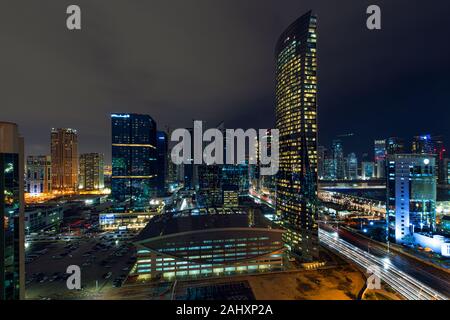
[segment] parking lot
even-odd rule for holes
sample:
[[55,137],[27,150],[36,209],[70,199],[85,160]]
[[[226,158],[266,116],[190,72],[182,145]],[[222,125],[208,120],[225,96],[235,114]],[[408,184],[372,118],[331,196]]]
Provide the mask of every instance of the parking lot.
[[[102,237],[63,242],[32,243],[27,250],[26,259],[26,299],[76,299],[91,298],[120,286],[127,276],[135,261],[135,252],[133,247],[129,242]],[[66,273],[67,267],[71,265],[78,265],[81,270],[81,290],[68,290],[66,280],[70,275]]]

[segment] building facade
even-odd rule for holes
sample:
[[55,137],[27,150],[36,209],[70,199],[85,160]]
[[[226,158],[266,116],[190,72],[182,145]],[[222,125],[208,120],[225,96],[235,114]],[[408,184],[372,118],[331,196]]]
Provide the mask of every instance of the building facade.
[[398,154],[388,158],[387,199],[387,231],[388,239],[397,243],[410,242],[412,234],[416,232],[434,232],[436,223],[436,189],[437,191],[435,164],[435,157],[432,155],[408,154]]
[[404,139],[397,137],[391,137],[386,140],[386,151],[387,155],[389,155],[402,154],[406,152],[405,142]]
[[335,176],[337,180],[342,180],[346,179],[346,166],[344,154],[343,144],[341,140],[339,139],[335,139],[332,143],[333,162],[334,176]]
[[61,192],[72,192],[77,190],[78,184],[78,136],[76,130],[68,128],[59,128],[57,129],[52,129],[51,134],[51,159],[52,167],[51,171],[52,175],[52,189]]
[[370,161],[366,161],[361,163],[362,173],[362,179],[365,180],[369,180],[375,177],[375,163]]
[[246,273],[277,271],[283,270],[283,253],[285,249],[282,242],[283,229],[269,227],[265,219],[256,214],[237,208],[228,208],[226,214],[219,208],[210,208],[208,214],[193,214],[189,212],[179,212],[173,215],[164,215],[153,218],[135,240],[135,244],[137,248],[137,262],[130,274],[157,280],[162,279],[168,280],[205,277],[229,276]]
[[199,205],[204,206],[219,206],[223,204],[222,185],[221,177],[222,173],[222,165],[213,164],[209,165],[203,164],[198,166],[198,173],[201,178],[199,180],[197,196],[198,196],[197,201]]
[[376,177],[379,178],[385,178],[386,160],[387,151],[386,148],[386,140],[375,140],[374,145],[374,158],[376,169]]
[[156,180],[157,186],[157,191],[159,196],[163,196],[167,193],[168,170],[168,138],[167,133],[161,131],[157,131],[157,141],[156,145],[157,149],[157,161],[156,165],[157,167],[157,176]]
[[357,157],[355,153],[350,153],[347,158],[347,169],[348,175],[347,173],[347,178],[351,180],[357,180],[358,178],[358,161]]
[[446,186],[450,185],[450,158],[444,158],[442,168],[443,166],[442,175],[442,179],[441,177],[442,184]]
[[161,214],[164,207],[163,203],[159,201],[155,200],[145,211],[141,211],[135,210],[132,212],[127,211],[122,208],[111,208],[104,212],[99,214],[99,227],[101,231],[118,232],[125,231],[138,232],[143,229],[154,216]]
[[446,150],[442,136],[436,136],[427,134],[425,135],[417,136],[413,137],[412,147],[411,148],[413,153],[420,154],[432,154],[436,156],[436,170],[439,184],[445,185],[447,180],[446,154]]
[[438,156],[442,154],[445,150],[442,136],[433,136],[429,134],[424,134],[426,135],[414,136],[411,148],[411,152],[417,154],[433,154]]
[[63,206],[47,205],[40,204],[36,205],[27,206],[25,213],[25,232],[27,235],[31,233],[44,231],[46,230],[55,229],[57,230],[62,222],[63,222],[64,212],[67,209]]
[[139,210],[148,206],[151,198],[156,196],[156,179],[157,175],[156,168],[157,155],[156,148],[156,123],[150,116],[138,114],[111,114],[112,136],[112,196],[115,201],[120,202],[126,202],[131,208],[135,208]]
[[24,246],[24,165],[24,151],[23,138],[19,137],[18,127],[15,123],[0,122],[0,193],[2,196],[0,198],[0,300],[15,300],[24,298],[25,283]]
[[280,218],[287,231],[283,238],[291,254],[307,261],[318,257],[317,194],[317,53],[316,45],[317,39],[317,18],[311,11],[298,19],[285,30],[278,40],[275,51],[276,65],[276,127],[279,131],[279,170],[276,181],[276,213]]
[[104,180],[104,155],[99,153],[88,153],[80,155],[79,165],[80,163],[79,176],[79,182],[78,189],[81,191],[95,191],[104,189],[105,185]]
[[239,195],[240,195],[238,187],[232,185],[230,186],[222,186],[223,202],[223,206],[226,207],[238,207],[239,205]]
[[27,157],[26,168],[26,192],[33,194],[52,193],[51,156],[47,155],[31,156],[33,155]]

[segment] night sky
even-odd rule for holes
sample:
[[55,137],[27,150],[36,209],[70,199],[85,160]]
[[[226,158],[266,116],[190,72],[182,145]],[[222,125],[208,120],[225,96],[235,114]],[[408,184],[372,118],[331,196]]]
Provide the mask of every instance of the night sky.
[[[336,134],[354,133],[355,137],[344,146],[346,152],[372,152],[374,139],[400,135],[409,140],[413,135],[425,133],[442,134],[450,141],[450,2],[446,0],[419,1],[413,0],[326,0],[176,0],[138,0],[116,1],[107,0],[35,1],[14,0],[0,3],[0,120],[17,122],[25,139],[27,154],[49,154],[50,132],[51,127],[71,127],[79,130],[79,152],[103,152],[110,162],[110,112],[132,112],[149,114],[156,120],[160,129],[191,126],[192,119],[204,120],[211,126],[224,120],[228,128],[272,128],[274,124],[275,78],[274,47],[279,35],[294,20],[310,9],[317,13],[319,24],[318,52],[319,62],[319,144],[328,145]],[[382,31],[369,31],[366,27],[366,7],[371,4],[379,4],[382,10]],[[66,9],[69,4],[79,4],[82,11],[82,31],[69,31],[66,27]]]

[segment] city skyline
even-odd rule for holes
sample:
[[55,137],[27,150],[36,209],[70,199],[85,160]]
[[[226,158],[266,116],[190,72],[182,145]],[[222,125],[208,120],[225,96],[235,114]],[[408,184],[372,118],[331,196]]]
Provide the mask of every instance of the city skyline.
[[[47,20],[31,31],[19,27],[6,45],[6,56],[14,52],[19,39],[45,30],[45,35],[32,43],[34,55],[12,57],[6,73],[13,88],[0,95],[0,103],[7,106],[0,124],[0,253],[0,300],[185,300],[181,314],[191,300],[262,301],[261,307],[276,300],[449,300],[450,289],[450,156],[446,148],[450,134],[444,119],[450,119],[446,72],[450,67],[450,44],[440,38],[439,30],[450,22],[442,18],[446,4],[425,14],[406,1],[335,5],[306,0],[299,5],[288,0],[281,4],[248,2],[233,5],[217,0],[215,8],[202,0],[194,13],[180,3],[173,6],[186,10],[181,17],[160,2],[100,5],[83,0],[78,4],[54,6],[44,0]],[[67,11],[66,33],[54,32],[49,28],[59,7]],[[232,303],[229,314],[240,315],[244,305]],[[218,311],[204,306],[192,309],[205,314]],[[34,6],[22,7],[25,17]],[[37,58],[42,60],[30,70],[30,63]],[[19,79],[22,67],[30,75]],[[337,23],[339,14],[348,18]]]
[[[365,26],[365,2],[340,5],[331,10],[325,1],[307,1],[301,4],[285,0],[282,5],[272,2],[262,5],[253,1],[245,4],[232,3],[233,9],[221,2],[219,10],[206,3],[200,3],[201,13],[196,13],[180,4],[175,4],[178,9],[192,13],[191,17],[198,17],[197,22],[185,17],[172,20],[167,32],[165,20],[156,19],[157,13],[174,15],[169,8],[161,4],[121,5],[109,4],[109,9],[101,11],[98,6],[87,3],[79,3],[85,11],[84,30],[73,36],[57,26],[60,19],[55,9],[29,17],[36,28],[19,25],[20,21],[4,20],[8,25],[18,30],[20,43],[7,36],[3,54],[6,61],[18,56],[20,63],[5,66],[1,84],[6,90],[0,101],[6,112],[4,120],[18,123],[27,142],[26,155],[48,154],[48,131],[53,127],[68,127],[79,130],[80,153],[98,152],[105,154],[105,162],[110,164],[109,135],[109,114],[115,112],[150,114],[161,127],[157,129],[187,127],[194,118],[213,123],[224,120],[231,128],[274,128],[274,65],[273,50],[278,34],[300,14],[312,8],[323,21],[319,29],[320,92],[318,118],[322,129],[319,134],[319,144],[327,146],[336,135],[352,132],[366,142],[391,136],[410,137],[425,133],[450,135],[445,122],[448,110],[442,107],[448,99],[446,74],[450,67],[447,57],[450,50],[444,31],[448,23],[444,13],[449,6],[442,1],[427,9],[428,15],[421,15],[408,1],[397,1],[393,4],[379,3],[383,8],[383,30],[370,33]],[[407,110],[425,108],[430,112],[440,115],[432,128],[425,122],[416,122]],[[36,57],[23,57],[28,45],[35,45]],[[360,143],[348,149],[361,154]],[[47,84],[37,80],[41,74],[46,74]],[[24,13],[34,10],[34,4],[28,4]],[[259,8],[249,18],[245,15],[254,8]],[[116,25],[105,23],[109,18],[118,21]],[[426,50],[426,43],[433,43],[433,50]],[[234,21],[232,28],[226,29],[229,20]],[[402,119],[409,119],[412,124],[404,125]],[[38,44],[33,39],[37,36],[42,40]],[[26,79],[17,78],[19,74],[27,75]],[[26,109],[27,119],[20,116]],[[413,75],[409,70],[412,64],[415,71]],[[19,88],[28,95],[18,94]],[[44,1],[41,6],[52,7]],[[58,107],[58,118],[53,110]],[[190,25],[185,31],[181,25]]]

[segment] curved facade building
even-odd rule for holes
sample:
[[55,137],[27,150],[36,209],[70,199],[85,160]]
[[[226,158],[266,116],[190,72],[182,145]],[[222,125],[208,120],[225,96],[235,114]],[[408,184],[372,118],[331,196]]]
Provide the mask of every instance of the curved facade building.
[[305,261],[315,260],[318,256],[317,233],[317,154],[317,56],[316,46],[317,34],[317,18],[312,12],[308,12],[288,27],[278,40],[275,53],[277,70],[276,89],[276,127],[279,131],[279,170],[276,181],[276,212],[282,221],[283,227],[287,230],[284,239],[291,253]]
[[201,214],[187,210],[174,215],[168,214],[153,218],[135,241],[137,249],[137,262],[131,274],[155,279],[192,278],[231,275],[240,273],[278,271],[283,269],[283,252],[285,248],[282,242],[283,230],[274,228],[260,215],[246,209],[234,208],[208,208],[208,212]]

